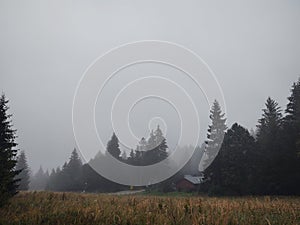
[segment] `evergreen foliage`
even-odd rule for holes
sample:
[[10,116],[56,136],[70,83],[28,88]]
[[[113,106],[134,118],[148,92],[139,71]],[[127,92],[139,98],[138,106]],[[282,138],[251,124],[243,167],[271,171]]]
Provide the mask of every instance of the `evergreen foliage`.
[[226,122],[225,114],[223,113],[222,112],[221,108],[217,100],[215,100],[210,111],[210,113],[211,125],[209,125],[207,137],[205,153],[206,159],[205,159],[203,167],[205,168],[210,165],[217,155],[219,150],[221,147],[226,129],[227,129]]
[[119,145],[119,141],[116,135],[115,134],[114,132],[113,134],[110,141],[107,144],[107,151],[114,157],[118,159],[120,158],[121,151],[120,150]]
[[20,155],[17,158],[16,170],[21,172],[15,177],[19,180],[18,185],[18,190],[27,190],[29,189],[30,177],[30,170],[28,166],[27,159],[24,151],[21,151]]
[[[226,119],[218,102],[214,101],[210,114],[211,123],[208,129],[207,142],[202,147],[197,147],[192,157],[185,166],[172,177],[162,183],[150,186],[148,190],[174,191],[175,184],[185,175],[200,175],[199,167],[200,159],[206,157],[205,163],[207,167],[204,172],[205,180],[199,191],[216,195],[300,195],[300,80],[293,84],[287,106],[284,114],[276,101],[269,97],[266,101],[261,118],[258,121],[257,130],[250,133],[247,129],[236,123],[227,131]],[[106,179],[93,170],[90,164],[82,164],[75,148],[69,160],[62,167],[52,171],[48,179],[47,189],[58,191],[79,191],[110,192],[129,189],[130,188],[112,182]],[[158,125],[156,130],[150,132],[149,138],[141,138],[135,150],[131,149],[128,155],[123,151],[122,158],[117,135],[113,134],[107,145],[107,151],[114,157],[123,162],[136,166],[142,166],[155,164],[168,157],[168,148],[167,141]],[[14,140],[14,131],[10,129],[11,141],[7,148],[11,149],[15,147]],[[177,149],[184,152],[188,147]],[[1,121],[7,121],[7,117],[2,117]],[[37,173],[42,178],[43,171]],[[90,161],[97,163],[96,158]]]
[[18,185],[17,184],[18,180],[14,177],[20,172],[15,169],[17,152],[16,148],[17,144],[15,141],[16,135],[16,130],[12,129],[11,115],[7,113],[9,108],[8,105],[8,100],[6,99],[4,93],[0,98],[0,207],[6,203],[8,199],[17,193],[17,189]]

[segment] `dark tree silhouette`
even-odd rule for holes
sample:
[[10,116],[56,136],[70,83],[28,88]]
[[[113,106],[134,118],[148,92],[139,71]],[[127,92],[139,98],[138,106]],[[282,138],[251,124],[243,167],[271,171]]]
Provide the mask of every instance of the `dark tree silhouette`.
[[134,165],[135,161],[135,153],[133,149],[131,149],[129,156],[127,159],[127,163],[133,165]]
[[80,158],[78,154],[76,149],[74,147],[74,150],[72,151],[70,159],[68,163],[66,164],[64,169],[67,170],[68,170],[68,172],[72,177],[76,177],[80,174],[82,163]]
[[201,174],[199,166],[204,153],[205,148],[205,144],[203,143],[201,147],[197,146],[196,148],[191,146],[180,149],[179,150],[183,151],[187,148],[193,148],[194,150],[194,152],[191,158],[181,170],[181,173],[179,174],[183,175],[181,176],[189,174],[190,175],[194,175],[196,176]]
[[143,154],[142,159],[143,157],[142,164],[143,165],[149,165],[157,163],[168,157],[167,149],[168,149],[167,143],[165,138],[159,126],[158,124],[156,131],[151,131],[150,136],[147,142],[144,143],[146,151],[142,152]]
[[65,166],[62,171],[63,175],[67,178],[69,182],[68,186],[68,190],[73,191],[81,191],[82,189],[82,163],[80,158],[76,150],[75,147],[71,154],[70,160],[69,161]]
[[71,156],[69,162],[65,162],[61,170],[58,166],[56,171],[52,170],[47,187],[47,190],[62,191],[82,191],[84,188],[84,186],[82,174],[82,163],[77,152],[75,148],[74,149],[71,154]]
[[263,110],[263,114],[261,119],[259,119],[259,123],[257,126],[256,139],[262,144],[266,144],[271,140],[277,137],[276,135],[277,135],[280,129],[282,122],[282,116],[280,107],[279,107],[277,102],[269,97],[266,102],[265,104],[266,108],[264,109]]
[[8,101],[3,93],[0,99],[0,206],[4,205],[8,199],[17,193],[17,181],[15,177],[20,171],[15,170],[17,150],[14,148],[18,145],[15,141],[15,135],[16,131],[12,128],[11,119],[11,115],[7,112],[9,108],[8,105]]
[[299,155],[300,131],[300,77],[299,80],[292,85],[291,94],[288,98],[289,101],[285,110],[286,114],[283,121],[283,131],[281,137],[284,154],[282,157],[282,162],[280,166],[281,168],[281,172],[280,176],[282,179],[282,194],[300,194],[300,188],[299,190],[300,182],[300,159]]
[[162,160],[163,160],[168,157],[168,155],[167,151],[168,147],[167,144],[166,139],[163,134],[161,130],[159,124],[155,132],[155,139],[157,155],[157,160],[158,162]]
[[[262,116],[258,121],[257,130],[250,133],[244,128],[236,123],[227,131],[226,119],[217,101],[214,102],[210,113],[211,124],[208,130],[207,141],[200,149],[198,146],[192,157],[184,167],[173,176],[162,183],[148,186],[148,190],[169,191],[174,191],[174,184],[186,174],[199,175],[198,166],[201,159],[205,153],[207,158],[204,162],[208,166],[204,172],[206,180],[199,190],[210,194],[229,195],[266,195],[290,194],[300,195],[300,176],[300,80],[293,85],[284,118],[278,103],[269,97],[266,101]],[[78,153],[74,150],[69,161],[64,164],[61,169],[53,170],[49,178],[47,189],[58,191],[86,191],[109,192],[128,189],[128,187],[117,184],[106,179],[93,170],[91,165],[97,164],[97,156],[88,164],[82,165]],[[119,160],[135,166],[142,166],[154,164],[168,157],[168,148],[166,140],[159,126],[156,130],[151,132],[148,139],[142,138],[134,151],[132,148],[128,157],[123,151],[123,158],[120,157],[121,153],[117,136],[113,134],[107,145],[107,150],[111,155]],[[189,147],[185,147],[178,150],[186,151]],[[105,153],[98,157],[108,157]]]
[[20,155],[17,158],[16,170],[18,170],[21,172],[15,177],[18,179],[19,179],[18,185],[18,190],[27,190],[29,189],[30,177],[30,170],[28,166],[27,159],[24,151],[21,151]]
[[120,155],[121,153],[119,146],[119,141],[116,135],[115,134],[114,132],[111,138],[107,144],[107,151],[114,157],[118,159],[120,159]]
[[280,189],[280,181],[279,177],[280,171],[281,157],[282,155],[280,143],[281,141],[279,135],[281,130],[282,120],[282,116],[280,106],[279,108],[278,103],[269,97],[267,100],[265,106],[267,107],[263,110],[263,114],[261,119],[259,119],[259,123],[257,126],[257,133],[256,138],[258,145],[257,159],[255,163],[257,171],[256,177],[258,178],[256,184],[252,184],[258,187],[258,192],[262,194],[267,194],[278,193]]
[[237,124],[235,124],[226,132],[222,146],[219,152],[215,159],[211,164],[205,171],[205,175],[207,179],[207,184],[209,184],[209,192],[213,194],[227,194],[240,195],[244,194],[249,193],[251,168],[250,162],[254,152],[255,148],[255,141],[248,131],[248,130]]

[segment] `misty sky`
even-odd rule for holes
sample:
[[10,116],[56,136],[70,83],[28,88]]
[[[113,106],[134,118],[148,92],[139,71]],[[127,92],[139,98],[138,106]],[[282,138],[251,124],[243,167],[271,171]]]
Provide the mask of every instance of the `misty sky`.
[[[77,84],[83,73],[93,60],[107,51],[119,45],[140,40],[163,40],[180,44],[196,52],[210,67],[214,72],[223,90],[226,102],[228,125],[237,122],[249,128],[255,128],[266,98],[271,95],[281,106],[285,107],[292,83],[297,80],[300,74],[300,2],[296,0],[284,1],[271,0],[267,1],[117,1],[95,1],[59,0],[52,1],[30,0],[26,1],[0,0],[0,87],[9,99],[14,126],[17,130],[19,148],[26,151],[30,166],[35,172],[41,164],[46,168],[52,168],[63,164],[68,158],[75,145],[72,128],[72,103]],[[134,128],[145,134],[144,125],[148,130],[148,122]],[[96,118],[98,127],[107,127],[101,118]],[[111,137],[111,131],[108,127],[103,138]],[[134,74],[129,69],[126,74]],[[96,110],[101,110],[100,102]],[[161,106],[163,112],[169,111]],[[170,123],[176,127],[178,122]],[[171,138],[176,139],[176,133]]]

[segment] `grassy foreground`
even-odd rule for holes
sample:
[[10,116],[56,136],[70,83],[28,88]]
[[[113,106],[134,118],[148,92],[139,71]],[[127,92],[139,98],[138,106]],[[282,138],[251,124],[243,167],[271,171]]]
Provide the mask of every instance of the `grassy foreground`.
[[126,225],[135,224],[157,224],[161,225],[166,224],[182,225],[203,224],[277,224],[300,224],[300,198],[286,197],[268,197],[222,198],[200,197],[179,197],[147,196],[143,195],[135,196],[122,196],[91,194],[36,192],[21,192],[11,200],[10,204],[0,210],[0,224],[30,224],[34,225],[41,224],[65,224],[69,225],[80,224],[88,225],[97,224],[122,224]]

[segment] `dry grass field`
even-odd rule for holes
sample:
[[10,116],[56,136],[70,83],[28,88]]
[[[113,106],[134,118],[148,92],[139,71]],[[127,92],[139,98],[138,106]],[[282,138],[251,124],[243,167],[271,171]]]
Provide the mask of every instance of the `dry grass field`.
[[83,225],[102,224],[106,225],[113,224],[127,225],[136,224],[157,224],[161,225],[166,224],[182,225],[203,224],[255,224],[259,225],[266,224],[276,224],[280,225],[287,224],[300,224],[300,197],[252,197],[230,198],[198,197],[194,196],[182,197],[136,195],[130,196],[120,196],[96,194],[63,193],[43,192],[22,192],[13,198],[8,205],[0,210],[0,224],[6,225],[13,224],[27,224],[31,225],[43,224],[60,225],[64,224],[69,225],[81,224]]

